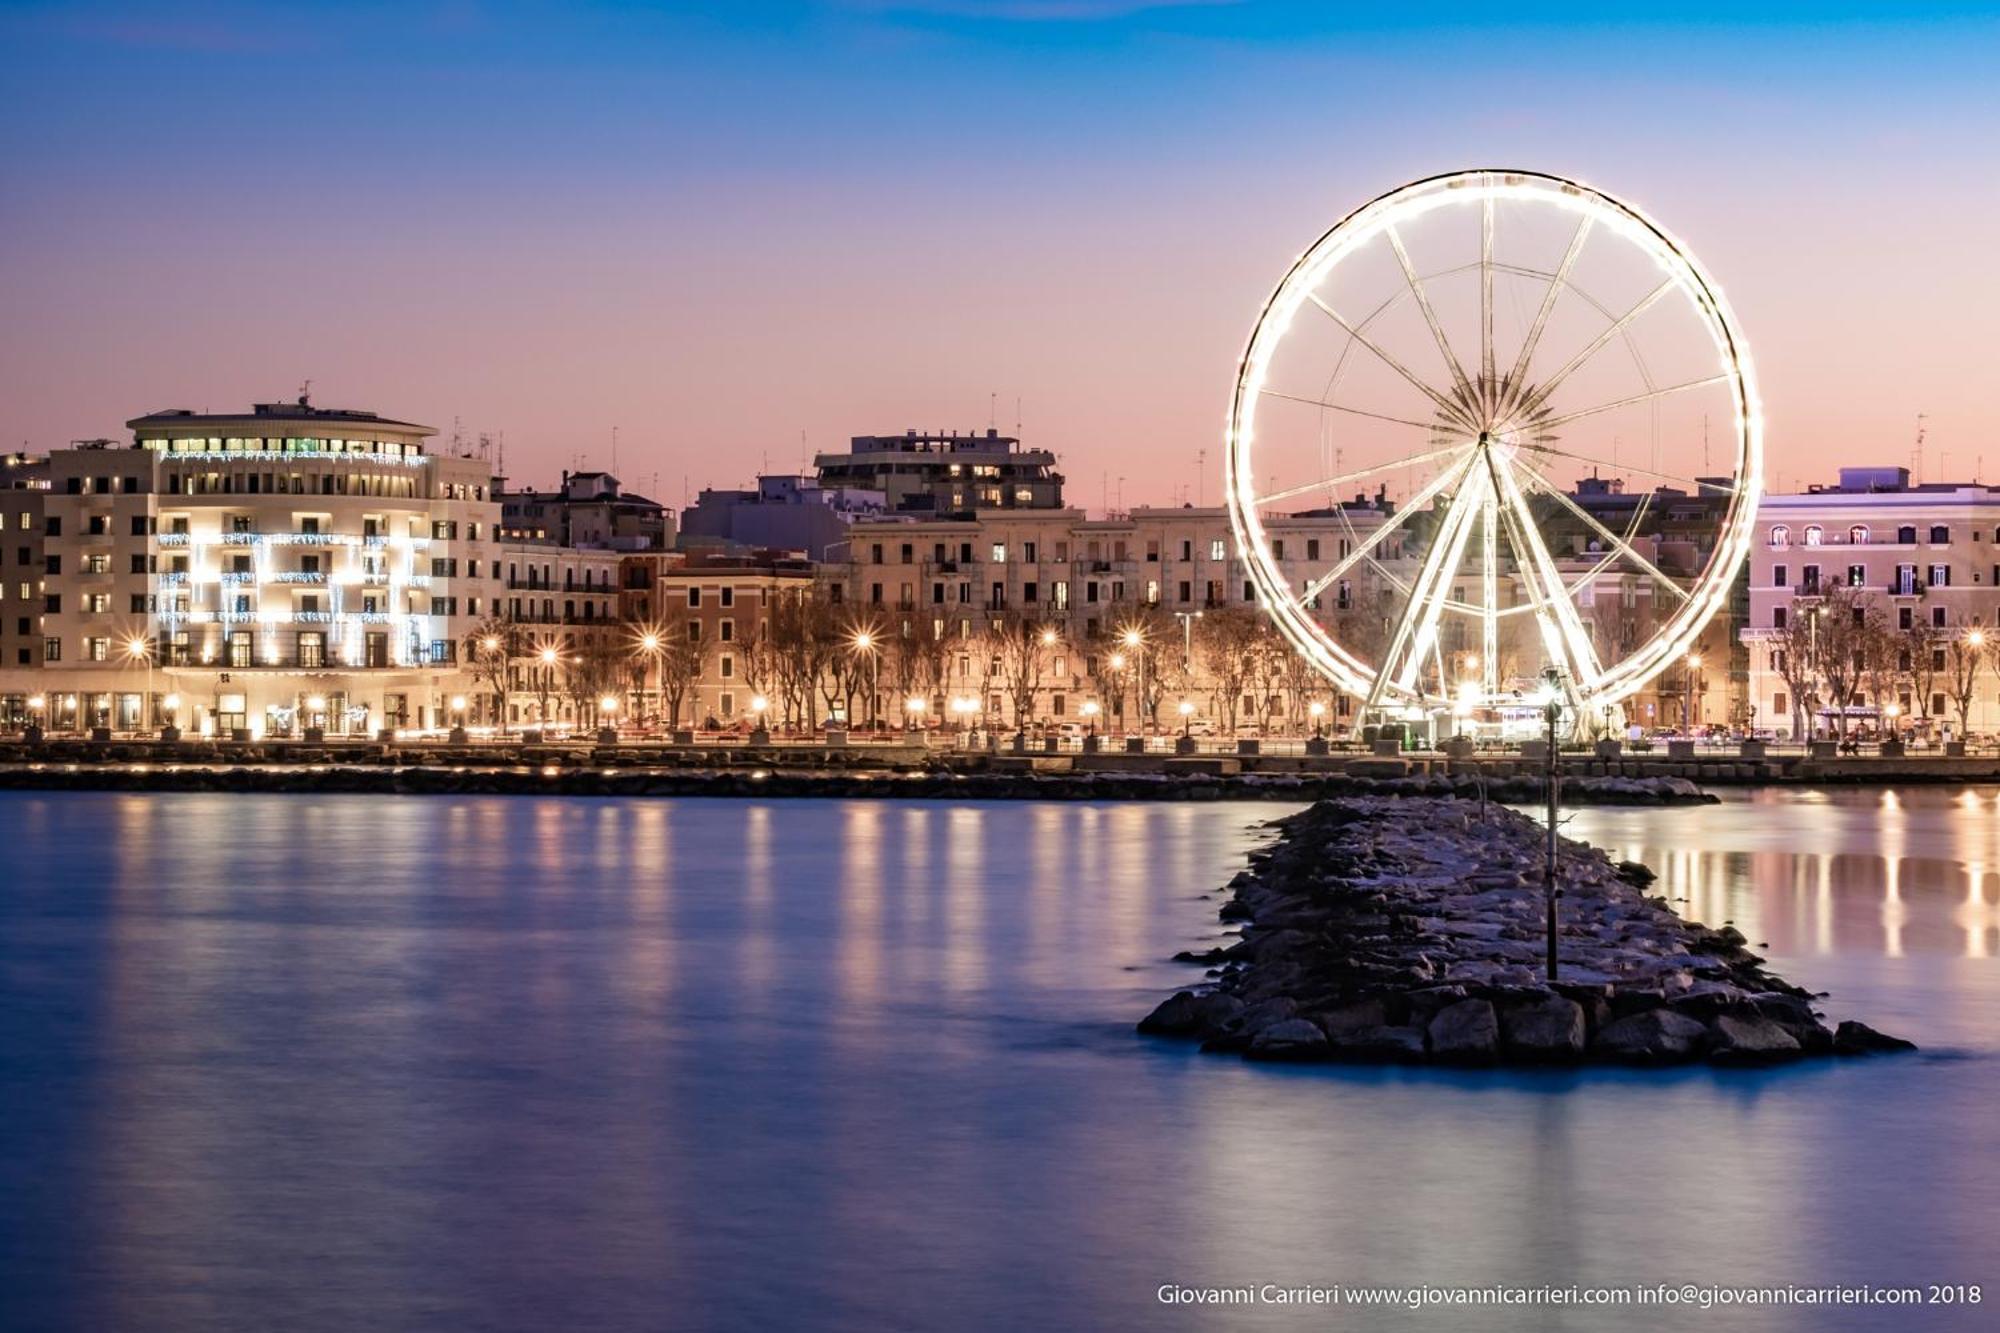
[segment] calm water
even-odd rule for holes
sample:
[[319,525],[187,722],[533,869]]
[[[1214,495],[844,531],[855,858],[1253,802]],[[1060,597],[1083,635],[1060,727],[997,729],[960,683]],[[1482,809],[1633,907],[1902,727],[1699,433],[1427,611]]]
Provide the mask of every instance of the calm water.
[[1160,1307],[1160,1284],[1986,1283],[1983,1311],[1620,1312],[1618,1328],[1987,1328],[2000,1295],[2000,962],[2000,792],[1972,793],[1766,794],[1705,809],[1586,812],[1571,831],[1661,867],[1668,890],[1710,921],[1734,920],[1792,979],[1834,992],[1828,1005],[1921,1041],[1924,1056],[1763,1072],[1514,1076],[1256,1067],[1134,1037],[1130,1024],[1190,971],[1162,960],[1216,930],[1211,899],[1277,807],[906,804],[81,794],[0,796],[8,875],[0,891],[0,1323],[24,1329],[1606,1327],[1602,1313],[1340,1314]]

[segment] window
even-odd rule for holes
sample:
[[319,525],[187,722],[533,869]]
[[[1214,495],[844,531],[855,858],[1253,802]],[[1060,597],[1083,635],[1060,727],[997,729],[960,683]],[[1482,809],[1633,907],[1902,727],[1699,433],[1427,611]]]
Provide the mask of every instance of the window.
[[1803,531],[1803,537],[1804,545],[1811,547],[1816,547],[1822,544],[1823,538],[1823,529],[1817,523],[1806,527]]
[[1773,628],[1780,630],[1786,629],[1787,619],[1787,608],[1780,606],[1773,609]]
[[996,542],[991,544],[990,559],[991,563],[1004,563],[1006,559],[1006,547],[1004,543]]
[[56,637],[49,637],[44,639],[43,655],[45,663],[54,663],[61,661],[61,640]]
[[1860,588],[1865,585],[1866,575],[1865,565],[1853,564],[1847,567],[1847,586],[1854,588]]
[[1929,567],[1929,585],[1936,588],[1949,587],[1951,570],[1949,566],[1944,564],[1934,564]]
[[[1946,623],[1946,608],[1942,605],[1931,608],[1932,623],[1934,627],[1944,627]],[[1933,655],[1938,659],[1936,664],[1940,669],[1942,666],[1942,652]]]
[[1272,544],[1273,559],[1281,561],[1285,558],[1285,551],[1283,539],[1276,539]]
[[1898,528],[1897,543],[1904,545],[1913,545],[1916,541],[1916,529],[1914,525],[1903,525]]
[[1791,536],[1789,527],[1784,525],[1775,525],[1769,530],[1769,545],[1776,549],[1782,549],[1790,546]]
[[1773,565],[1772,587],[1784,588],[1789,586],[1789,573],[1788,566],[1783,564]]
[[1028,541],[1023,544],[1023,561],[1029,563],[1037,563],[1037,553],[1036,542]]
[[1780,692],[1773,695],[1773,714],[1781,717],[1789,715],[1790,709],[1789,699],[1786,693]]
[[1906,606],[1898,607],[1898,626],[1900,630],[1906,631],[1912,628],[1914,623],[1913,608]]
[[687,605],[691,608],[699,608],[701,604],[701,589],[696,586],[690,586],[687,590]]
[[1211,539],[1209,554],[1211,560],[1221,560],[1226,559],[1225,540],[1221,538]]
[[1855,525],[1849,528],[1848,540],[1851,544],[1864,545],[1870,541],[1870,529],[1865,525]]
[[85,641],[85,660],[93,662],[104,662],[108,660],[109,639],[104,637],[87,637]]
[[1933,525],[1929,530],[1929,543],[1936,545],[1948,544],[1950,539],[1948,525]]
[[719,590],[719,604],[726,609],[734,606],[734,587],[726,585]]
[[1800,591],[1807,594],[1817,594],[1820,590],[1820,567],[1816,565],[1806,565],[1802,571],[1802,582]]

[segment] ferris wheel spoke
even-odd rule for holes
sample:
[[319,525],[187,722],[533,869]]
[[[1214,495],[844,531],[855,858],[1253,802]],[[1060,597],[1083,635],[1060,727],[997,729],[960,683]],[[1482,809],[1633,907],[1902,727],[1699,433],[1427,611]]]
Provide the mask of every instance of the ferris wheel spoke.
[[1535,422],[1532,428],[1538,432],[1546,431],[1575,421],[1693,389],[1728,381],[1731,377],[1727,372],[1650,390],[1617,400]]
[[1482,524],[1481,683],[1485,697],[1490,699],[1497,694],[1498,678],[1497,656],[1498,652],[1499,587],[1497,546],[1498,524],[1497,497],[1489,490],[1482,506],[1481,520]]
[[1615,474],[1628,473],[1692,488],[1697,494],[1704,483],[1700,479],[1672,474],[1614,460],[1602,459],[1556,448],[1537,442],[1522,442],[1518,447],[1522,450],[1591,465],[1594,469],[1607,470]]
[[[1517,459],[1513,465],[1529,476],[1536,487],[1554,498],[1607,542],[1613,551],[1629,560],[1656,581],[1668,588],[1683,602],[1691,600],[1691,594],[1675,580],[1642,555],[1627,541],[1619,536],[1537,469]],[[1593,579],[1599,571],[1594,569],[1588,577]]]
[[[1461,442],[1453,445],[1404,458],[1399,458],[1365,468],[1300,484],[1253,498],[1254,504],[1259,507],[1315,491],[1341,486],[1386,472],[1417,466],[1437,460],[1470,453],[1473,447],[1470,443]],[[1449,476],[1449,469],[1442,475]]]
[[1569,275],[1581,252],[1592,226],[1592,219],[1586,214],[1579,221],[1563,257],[1554,273],[1548,276],[1548,283],[1542,302],[1520,349],[1507,381],[1511,394],[1518,394],[1557,300],[1567,284]]
[[1477,427],[1464,413],[1462,409],[1410,370],[1399,360],[1347,320],[1315,293],[1308,293],[1307,298],[1360,344],[1431,400],[1451,419],[1457,421],[1469,431],[1476,433]]
[[1543,383],[1523,402],[1516,415],[1525,418],[1541,407],[1565,380],[1676,286],[1676,278],[1666,279],[1606,328]]
[[1390,423],[1409,426],[1428,431],[1437,431],[1439,423],[1435,420],[1423,421],[1370,411],[1341,404],[1328,400],[1293,394],[1263,387],[1259,392],[1267,396],[1304,405],[1316,406],[1330,410]]
[[[1401,530],[1405,519],[1419,512],[1448,487],[1459,484],[1471,469],[1476,460],[1474,448],[1468,446],[1463,449],[1465,456],[1458,467],[1446,469],[1405,500],[1396,514],[1384,521],[1325,574],[1307,584],[1297,601],[1304,608],[1364,559],[1372,560],[1371,552],[1396,531]],[[1394,579],[1378,564],[1385,576]]]
[[1471,470],[1430,542],[1390,638],[1365,707],[1377,708],[1393,677],[1399,691],[1410,688],[1433,639],[1445,602],[1444,585],[1461,562],[1484,489],[1491,483],[1483,470]]
[[1551,660],[1565,667],[1571,694],[1593,687],[1603,672],[1588,633],[1567,591],[1556,563],[1542,540],[1536,522],[1511,468],[1501,468],[1488,454],[1488,466],[1494,488],[1498,492],[1520,572],[1538,606],[1536,613]]
[[1497,402],[1493,340],[1494,306],[1493,277],[1493,257],[1495,233],[1495,209],[1493,197],[1489,194],[1482,198],[1480,311],[1481,325],[1481,377],[1478,400],[1489,413]]
[[1460,392],[1469,402],[1473,397],[1463,369],[1449,344],[1447,336],[1416,272],[1397,229],[1392,225],[1385,228],[1385,233],[1401,269],[1409,290],[1414,298],[1436,342],[1442,357]]

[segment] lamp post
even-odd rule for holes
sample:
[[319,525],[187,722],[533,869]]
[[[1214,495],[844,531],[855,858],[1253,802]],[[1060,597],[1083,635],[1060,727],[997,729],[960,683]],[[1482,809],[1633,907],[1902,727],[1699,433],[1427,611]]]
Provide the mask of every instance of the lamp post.
[[1691,712],[1696,678],[1696,673],[1702,665],[1702,659],[1699,654],[1690,652],[1684,659],[1684,680],[1683,736],[1692,738]]
[[1151,719],[1146,697],[1146,676],[1145,641],[1142,633],[1136,626],[1123,631],[1122,641],[1137,659],[1137,673],[1138,693],[1136,701],[1141,712],[1140,728],[1142,736],[1149,729]]
[[1087,700],[1082,705],[1081,709],[1083,716],[1087,719],[1088,733],[1094,740],[1096,734],[1096,720],[1100,710],[1100,705],[1094,700]]
[[1183,738],[1191,741],[1191,722],[1196,706],[1190,701],[1184,699],[1179,702],[1178,710],[1183,720]]
[[878,725],[879,719],[877,692],[879,685],[879,660],[876,653],[876,637],[872,630],[863,627],[852,636],[851,644],[854,651],[864,656],[869,668],[869,726],[872,730]]
[[1308,711],[1313,723],[1315,739],[1323,739],[1323,720],[1326,710],[1326,706],[1322,701],[1314,700],[1308,704]]
[[619,706],[619,700],[615,695],[605,694],[597,700],[599,718],[598,739],[600,743],[607,744],[615,743],[617,738],[616,717]]
[[921,697],[913,695],[905,699],[904,706],[906,717],[906,731],[917,732],[922,724],[923,715],[927,708],[927,702]]
[[1108,660],[1116,681],[1116,699],[1119,704],[1119,711],[1122,719],[1122,703],[1126,696],[1126,687],[1124,673],[1126,665],[1125,655],[1121,652],[1114,652]]
[[43,728],[42,714],[47,701],[43,694],[34,694],[27,699],[27,707],[31,716],[26,738],[31,744],[42,740]]
[[1551,667],[1545,672],[1542,701],[1546,727],[1546,756],[1545,785],[1547,798],[1545,864],[1546,952],[1547,978],[1553,982],[1558,976],[1558,847],[1559,786],[1558,733],[1562,704],[1561,676],[1556,668]]
[[146,669],[146,685],[143,705],[140,711],[140,724],[143,729],[146,722],[146,715],[153,711],[152,692],[152,654],[150,641],[142,636],[133,636],[126,642],[125,649],[128,659],[137,658],[144,660]]
[[555,672],[561,658],[560,651],[552,644],[545,644],[538,653],[541,669],[538,678],[538,703],[539,719],[544,729],[549,725],[548,700],[554,688]]
[[[642,675],[640,687],[640,709],[642,721],[646,713],[646,703],[649,690],[648,679],[658,674],[659,660],[663,645],[659,632],[648,630],[639,637],[639,650],[642,660]],[[656,719],[659,713],[657,698],[652,713]],[[663,695],[663,679],[659,689]]]
[[1184,638],[1183,675],[1192,674],[1192,623],[1205,614],[1200,610],[1182,611],[1173,613],[1183,626]]
[[[503,668],[496,691],[495,708],[495,721],[500,733],[504,737],[506,733],[506,707],[505,694],[507,673]],[[481,638],[479,647],[482,658],[489,663],[500,652],[502,645],[500,636],[489,634]]]
[[769,701],[763,694],[754,695],[750,704],[753,720],[753,728],[750,739],[752,744],[768,744],[770,739],[765,717],[769,707]]

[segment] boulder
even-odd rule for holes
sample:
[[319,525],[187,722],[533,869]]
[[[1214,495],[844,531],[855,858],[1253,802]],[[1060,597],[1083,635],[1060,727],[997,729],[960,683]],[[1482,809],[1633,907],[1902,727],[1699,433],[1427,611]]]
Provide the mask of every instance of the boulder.
[[1379,1027],[1365,1028],[1335,1034],[1328,1039],[1337,1057],[1351,1060],[1405,1063],[1422,1062],[1425,1054],[1425,1034],[1417,1027],[1402,1025],[1387,1025]]
[[1840,1023],[1833,1034],[1833,1049],[1839,1055],[1861,1055],[1916,1050],[1915,1043],[1882,1033],[1854,1020],[1845,1020]]
[[1276,1061],[1321,1060],[1328,1058],[1330,1047],[1326,1034],[1315,1024],[1305,1018],[1288,1018],[1270,1025],[1258,1031],[1251,1040],[1246,1053],[1249,1059]]
[[1652,1008],[1615,1020],[1601,1029],[1591,1047],[1592,1053],[1604,1059],[1625,1063],[1644,1064],[1677,1063],[1697,1058],[1709,1035],[1706,1026],[1698,1021],[1665,1008]]
[[1390,1017],[1388,1004],[1384,998],[1378,996],[1353,1001],[1323,1011],[1315,1016],[1322,1030],[1329,1034],[1341,1033],[1388,1025]]
[[1220,1028],[1243,1011],[1242,1001],[1220,992],[1204,994],[1182,991],[1162,1003],[1137,1026],[1141,1033],[1172,1036],[1189,1036],[1202,1035]]
[[1804,1053],[1800,1042],[1781,1026],[1769,1019],[1721,1014],[1709,1026],[1709,1058],[1717,1064],[1767,1064],[1796,1058]]
[[1503,1011],[1500,1022],[1502,1039],[1508,1054],[1515,1059],[1533,1062],[1566,1062],[1580,1059],[1586,1049],[1587,1029],[1584,1011],[1577,1003],[1561,995],[1550,994],[1537,1001],[1510,1007]]
[[1487,1063],[1495,1059],[1499,1051],[1499,1024],[1493,1006],[1484,999],[1467,999],[1445,1007],[1431,1021],[1428,1031],[1430,1051],[1437,1060],[1457,1063]]

